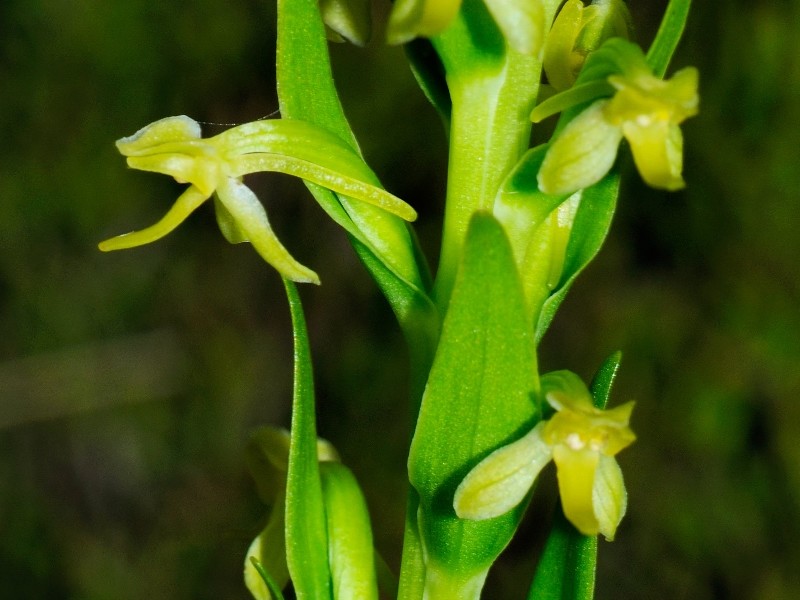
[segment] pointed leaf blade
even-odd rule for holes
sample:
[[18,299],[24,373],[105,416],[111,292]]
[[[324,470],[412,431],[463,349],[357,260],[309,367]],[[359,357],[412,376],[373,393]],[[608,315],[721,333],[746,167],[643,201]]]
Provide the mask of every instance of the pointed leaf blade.
[[526,503],[497,518],[479,522],[459,519],[454,512],[453,499],[457,486],[478,462],[500,446],[510,442],[532,427],[540,412],[534,400],[537,386],[535,354],[522,291],[509,243],[499,223],[485,212],[474,215],[467,237],[464,258],[444,324],[441,339],[423,400],[409,458],[409,477],[420,498],[420,526],[427,557],[428,574],[437,572],[445,578],[466,580],[483,575],[513,535]]

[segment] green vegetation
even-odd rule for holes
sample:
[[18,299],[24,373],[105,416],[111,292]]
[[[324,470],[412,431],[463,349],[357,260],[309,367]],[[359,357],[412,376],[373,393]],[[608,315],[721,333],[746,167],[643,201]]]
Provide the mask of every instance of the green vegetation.
[[[185,187],[158,176],[126,170],[112,142],[165,115],[190,114],[208,137],[272,113],[279,107],[274,85],[275,5],[265,2],[157,4],[142,0],[98,6],[8,0],[0,5],[0,299],[0,580],[5,591],[17,598],[246,598],[240,576],[244,555],[266,516],[244,465],[249,433],[262,424],[290,425],[292,330],[280,280],[250,248],[226,244],[211,209],[200,208],[169,237],[139,249],[104,256],[95,249],[99,240],[157,221]],[[630,502],[613,544],[600,541],[596,597],[795,598],[800,591],[795,540],[800,533],[800,418],[798,242],[793,226],[800,175],[796,167],[800,77],[800,10],[792,3],[697,3],[667,75],[692,64],[701,72],[701,113],[683,123],[685,191],[665,194],[643,186],[631,162],[623,162],[622,190],[611,232],[596,260],[578,278],[543,337],[537,354],[541,373],[567,367],[588,382],[608,353],[622,348],[624,356],[610,406],[635,398],[636,445],[619,455]],[[324,285],[302,289],[314,359],[318,433],[331,441],[360,484],[370,511],[376,547],[395,573],[400,562],[411,419],[405,399],[420,392],[395,320],[343,235],[296,180],[269,173],[247,179],[267,208],[273,228],[295,258],[318,273]],[[419,90],[400,49],[383,45],[378,32],[366,49],[332,45],[333,69],[344,107],[366,161],[388,190],[417,209],[419,244],[429,257],[438,253],[447,148],[439,116]],[[545,542],[556,491],[552,472],[537,486],[520,538],[507,549],[486,582],[492,598],[523,598]],[[648,48],[664,9],[652,3],[631,2],[636,41]],[[437,301],[450,295],[443,283]]]

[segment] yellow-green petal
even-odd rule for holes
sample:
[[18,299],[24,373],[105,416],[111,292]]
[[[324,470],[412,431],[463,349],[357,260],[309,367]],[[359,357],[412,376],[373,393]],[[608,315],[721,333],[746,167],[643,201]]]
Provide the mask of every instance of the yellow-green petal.
[[577,73],[582,65],[585,57],[573,51],[582,25],[584,7],[581,0],[568,0],[560,10],[546,38],[543,50],[543,66],[549,84],[559,91],[565,90],[573,85],[577,77]]
[[155,224],[145,229],[124,234],[101,242],[98,246],[101,251],[111,251],[132,248],[153,242],[163,237],[172,231],[190,215],[197,208],[208,199],[209,195],[204,193],[195,186],[191,186],[180,196],[164,217]]
[[595,514],[598,522],[598,531],[609,541],[613,540],[618,526],[627,511],[627,495],[621,470],[616,460],[609,456],[600,455],[599,461],[596,473],[592,495]]
[[621,128],[611,123],[605,118],[604,109],[608,101],[602,100],[591,105],[569,123],[552,143],[548,150],[538,175],[539,189],[548,194],[570,194],[596,183],[606,175],[614,163],[622,136]]
[[542,393],[549,404],[557,411],[590,412],[594,409],[589,390],[581,378],[576,374],[568,370],[560,370],[544,374],[541,379],[541,387]]
[[629,27],[630,15],[623,0],[595,0],[589,7],[584,7],[580,0],[568,0],[561,9],[545,41],[543,60],[543,66],[549,82],[557,91],[566,90],[573,85],[588,55],[598,49],[604,41],[612,37],[629,38]]
[[482,520],[499,516],[511,510],[523,500],[543,467],[549,462],[552,456],[551,449],[542,439],[544,424],[540,423],[522,438],[493,452],[472,469],[458,487],[455,493],[453,505],[456,513],[461,519]]
[[378,600],[378,586],[375,568],[375,556],[368,507],[357,481],[351,471],[339,462],[326,462],[319,465],[328,536],[328,552],[334,600]]
[[283,275],[294,281],[320,284],[316,273],[296,261],[276,237],[269,223],[265,209],[252,191],[239,180],[232,178],[226,178],[220,184],[217,190],[218,197],[232,217],[239,229],[265,261],[269,263]]
[[599,454],[589,449],[574,450],[566,445],[557,445],[553,450],[553,458],[557,468],[557,476],[561,501],[565,516],[583,535],[596,535],[599,531],[599,523],[594,511],[593,492],[595,476],[599,460]]
[[636,402],[630,401],[615,408],[602,411],[598,410],[598,414],[593,419],[594,424],[598,427],[604,428],[606,433],[604,437],[605,441],[602,451],[604,455],[611,456],[615,455],[635,441],[636,437],[629,425],[631,413]]
[[629,38],[631,31],[631,16],[626,4],[623,0],[594,0],[584,11],[582,17],[582,26],[576,45],[576,50],[584,57],[600,47],[604,41],[612,37]]
[[119,152],[125,156],[134,156],[149,153],[154,146],[172,142],[179,142],[201,139],[201,130],[199,124],[189,117],[182,115],[164,118],[147,125],[130,136],[122,138],[115,143]]
[[686,186],[682,176],[683,137],[679,126],[664,120],[655,121],[651,116],[643,115],[636,120],[623,123],[621,131],[630,144],[635,164],[644,181],[653,187],[673,191],[681,189]]

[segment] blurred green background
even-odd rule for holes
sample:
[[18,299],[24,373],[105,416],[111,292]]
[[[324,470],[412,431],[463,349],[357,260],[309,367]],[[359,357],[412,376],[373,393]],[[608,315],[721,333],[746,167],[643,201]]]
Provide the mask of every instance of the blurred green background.
[[[207,206],[166,239],[141,249],[105,255],[95,250],[98,240],[155,222],[182,188],[164,176],[128,171],[112,142],[163,116],[185,114],[204,122],[208,134],[273,113],[278,108],[274,88],[274,4],[266,1],[4,0],[0,3],[0,597],[20,599],[198,599],[247,598],[240,576],[242,557],[265,516],[244,468],[243,451],[249,431],[263,423],[287,425],[291,382],[291,334],[279,277],[248,248],[225,243]],[[619,348],[625,353],[614,401],[638,400],[633,425],[640,439],[620,457],[629,489],[631,507],[614,544],[602,543],[597,598],[800,598],[800,237],[797,233],[800,174],[800,5],[792,0],[698,2],[673,69],[691,64],[701,68],[702,113],[685,124],[687,191],[670,195],[646,189],[632,171],[627,178],[617,218],[603,253],[575,286],[542,346],[544,369],[570,368],[588,378],[606,355]],[[366,489],[381,552],[396,565],[403,517],[405,455],[409,430],[404,347],[391,316],[344,239],[297,181],[271,175],[251,178],[286,246],[321,275],[323,287],[303,289],[316,358],[320,432],[335,443]],[[370,163],[390,189],[419,208],[422,244],[436,256],[447,149],[437,117],[418,91],[399,51],[375,41],[365,51],[340,45],[331,49],[344,104]],[[485,598],[521,598],[545,532],[533,518],[491,577]],[[631,1],[640,41],[649,43],[665,3]],[[546,515],[553,500],[544,484],[531,510]]]

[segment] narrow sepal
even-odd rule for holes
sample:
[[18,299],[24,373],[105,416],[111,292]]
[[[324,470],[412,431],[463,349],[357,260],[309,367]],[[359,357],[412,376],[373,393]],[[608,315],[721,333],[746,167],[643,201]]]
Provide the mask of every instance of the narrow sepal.
[[622,130],[606,120],[604,109],[608,101],[597,101],[569,123],[552,143],[542,165],[538,178],[540,190],[552,194],[564,194],[588,187],[602,179],[608,172],[615,161],[619,144],[622,138]]
[[319,278],[315,273],[295,260],[277,238],[272,229],[263,206],[253,192],[241,182],[235,179],[230,178],[223,181],[216,192],[220,202],[231,215],[241,233],[264,259],[286,277],[298,282],[319,283]]
[[164,217],[153,225],[144,229],[120,235],[102,242],[98,246],[101,251],[109,251],[127,249],[147,244],[162,238],[174,230],[195,210],[207,200],[208,196],[192,185],[179,197]]

